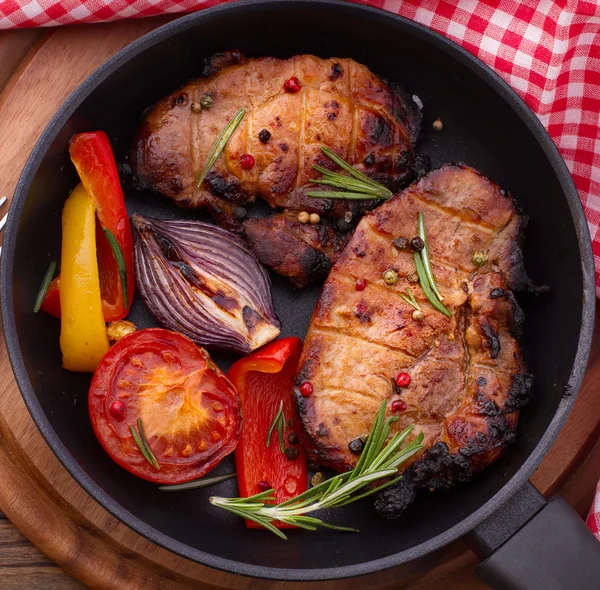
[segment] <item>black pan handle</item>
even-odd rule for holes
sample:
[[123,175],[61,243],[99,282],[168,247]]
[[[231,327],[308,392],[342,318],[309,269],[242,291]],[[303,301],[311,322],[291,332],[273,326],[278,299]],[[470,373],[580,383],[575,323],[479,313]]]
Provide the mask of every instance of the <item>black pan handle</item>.
[[557,497],[547,502],[537,489],[529,482],[494,514],[471,532],[466,539],[471,547],[483,561],[475,570],[476,574],[494,590],[586,590],[600,587],[600,544],[585,525],[579,516],[564,499]]

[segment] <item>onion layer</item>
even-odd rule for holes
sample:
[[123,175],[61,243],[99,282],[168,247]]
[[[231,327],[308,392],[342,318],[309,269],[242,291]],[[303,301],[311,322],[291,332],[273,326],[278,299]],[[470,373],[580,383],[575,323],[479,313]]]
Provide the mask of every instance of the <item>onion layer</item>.
[[145,304],[158,322],[169,329],[180,332],[201,346],[208,348],[217,348],[249,353],[279,336],[281,326],[274,309],[271,291],[271,282],[266,272],[239,237],[219,227],[199,221],[177,220],[168,221],[146,218],[136,213],[132,219],[137,236],[135,247],[135,261],[137,285]]

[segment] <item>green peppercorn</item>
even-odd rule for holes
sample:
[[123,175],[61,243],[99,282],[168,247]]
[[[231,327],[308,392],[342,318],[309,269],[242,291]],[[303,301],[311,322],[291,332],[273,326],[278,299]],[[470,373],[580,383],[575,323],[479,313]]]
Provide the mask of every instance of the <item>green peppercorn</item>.
[[200,104],[202,108],[206,109],[210,109],[213,103],[213,99],[211,95],[209,94],[205,94],[200,100]]
[[477,267],[481,267],[485,265],[486,264],[488,260],[488,256],[486,251],[478,251],[473,254],[472,260],[473,264]]
[[393,285],[397,283],[398,279],[398,272],[392,269],[388,269],[383,273],[382,277],[384,282],[388,285]]

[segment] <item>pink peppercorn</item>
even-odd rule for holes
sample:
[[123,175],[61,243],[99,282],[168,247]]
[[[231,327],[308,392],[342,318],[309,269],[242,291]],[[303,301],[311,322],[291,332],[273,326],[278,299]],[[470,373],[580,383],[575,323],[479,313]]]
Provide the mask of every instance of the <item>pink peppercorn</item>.
[[297,93],[301,89],[301,85],[297,77],[293,76],[285,81],[283,86],[285,91],[289,93]]
[[124,403],[120,400],[116,400],[111,403],[109,409],[109,413],[115,420],[119,421],[123,421],[125,417],[125,413],[126,407]]
[[308,397],[313,393],[314,389],[313,385],[309,381],[305,381],[300,385],[299,390],[300,392],[303,397]]
[[250,154],[243,154],[240,158],[240,165],[243,169],[248,170],[253,168],[255,164],[255,158]]

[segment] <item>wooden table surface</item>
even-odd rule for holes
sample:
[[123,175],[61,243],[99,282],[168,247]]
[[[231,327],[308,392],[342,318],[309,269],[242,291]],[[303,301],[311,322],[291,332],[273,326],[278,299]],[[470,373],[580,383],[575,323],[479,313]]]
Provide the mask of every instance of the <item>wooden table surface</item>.
[[[78,589],[86,587],[66,573],[35,547],[18,531],[0,511],[0,590],[61,589]],[[565,478],[556,481],[552,484],[544,481],[544,475],[538,471],[536,485],[552,493],[560,491],[582,516],[586,513],[590,504],[595,484],[600,473],[600,438],[597,432],[589,432],[588,443],[580,448],[569,469],[564,468]],[[21,30],[0,32],[0,93],[10,82],[12,76],[26,66],[28,51],[49,34],[48,30]],[[600,330],[597,329],[590,364],[594,369],[590,371],[587,381],[594,382],[592,389],[597,391],[595,384],[600,382],[600,370],[595,369],[600,366]],[[474,580],[466,585],[451,582],[455,575],[446,573],[439,581],[439,588],[477,587],[482,588]],[[11,481],[0,481],[0,486],[11,486]],[[558,455],[551,453],[555,460]],[[4,106],[0,100],[0,110]],[[422,585],[417,583],[415,590]]]

